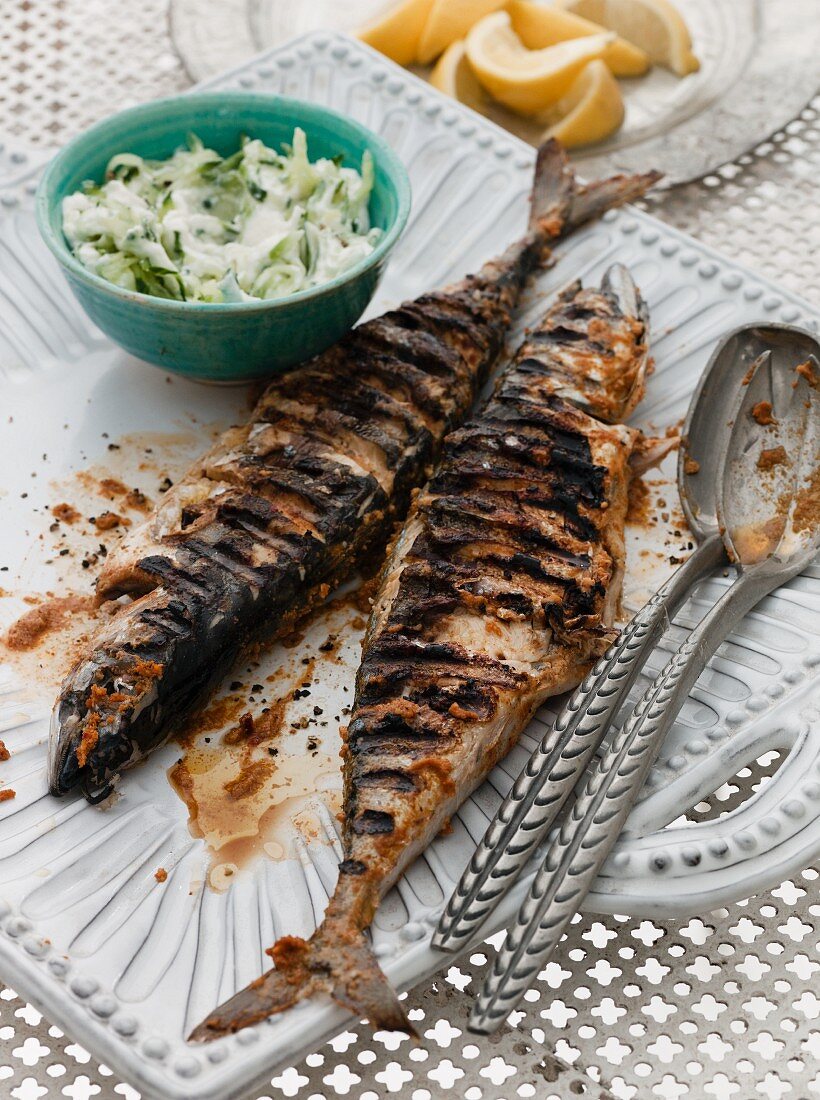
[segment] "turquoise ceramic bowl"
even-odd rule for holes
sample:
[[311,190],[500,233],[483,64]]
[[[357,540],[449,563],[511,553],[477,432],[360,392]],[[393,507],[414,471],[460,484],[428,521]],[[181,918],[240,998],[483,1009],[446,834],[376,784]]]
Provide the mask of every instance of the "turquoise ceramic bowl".
[[[268,376],[296,365],[334,343],[357,321],[372,297],[389,256],[406,223],[410,205],[410,186],[406,171],[394,152],[380,137],[358,123],[324,107],[294,99],[236,91],[187,95],[153,102],[116,114],[81,134],[57,154],[45,170],[37,193],[37,217],[41,234],[62,267],[73,293],[95,324],[130,353],[170,371],[208,382],[236,383]],[[243,132],[275,147],[290,141],[296,125],[306,130],[310,159],[343,154],[345,164],[359,168],[364,150],[369,149],[374,159],[375,183],[370,202],[371,223],[384,231],[373,253],[349,271],[324,285],[277,300],[218,304],[167,300],[121,289],[88,271],[73,256],[62,233],[61,202],[87,179],[101,180],[111,155],[126,151],[150,158],[166,158],[193,132],[224,156],[237,150]]]

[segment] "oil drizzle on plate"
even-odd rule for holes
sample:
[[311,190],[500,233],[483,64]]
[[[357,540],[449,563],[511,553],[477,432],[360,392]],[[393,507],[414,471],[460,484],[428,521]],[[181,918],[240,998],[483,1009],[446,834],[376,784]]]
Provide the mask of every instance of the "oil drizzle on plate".
[[365,621],[360,610],[359,593],[334,599],[319,609],[296,637],[285,639],[260,653],[242,675],[250,684],[237,680],[178,737],[184,752],[169,771],[169,782],[188,810],[188,824],[192,835],[204,841],[209,855],[208,883],[217,892],[228,888],[237,872],[259,857],[277,860],[292,857],[297,838],[306,843],[333,843],[324,823],[337,818],[341,809],[342,785],[339,726],[344,723],[348,706],[339,706],[338,697],[351,694]]

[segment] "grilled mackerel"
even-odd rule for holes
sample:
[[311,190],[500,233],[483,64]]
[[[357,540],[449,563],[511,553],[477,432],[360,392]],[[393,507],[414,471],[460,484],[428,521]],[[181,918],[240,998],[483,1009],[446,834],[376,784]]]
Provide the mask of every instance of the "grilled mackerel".
[[383,545],[395,522],[405,514],[411,493],[428,475],[446,433],[462,422],[502,348],[519,295],[529,273],[548,258],[548,244],[587,219],[646,190],[656,177],[617,178],[582,188],[576,186],[560,146],[552,141],[539,150],[527,236],[476,274],[440,292],[428,294],[358,328],[300,370],[276,379],[261,398],[248,425],[230,429],[167,495],[162,506],[111,553],[96,586],[101,600],[128,594],[134,600],[92,639],[91,650],[74,668],[63,685],[52,716],[48,783],[53,794],[64,794],[79,784],[92,802],[107,796],[114,778],[159,745],[206,697],[248,645],[284,634],[336,585]]
[[574,687],[611,640],[625,557],[623,541],[631,458],[640,434],[616,422],[630,413],[641,396],[648,358],[646,310],[626,269],[610,269],[598,291],[572,285],[525,342],[478,417],[447,438],[440,468],[418,497],[386,563],[365,641],[345,753],[344,861],[324,921],[309,942],[286,936],[271,951],[276,967],[220,1008],[193,1035],[201,1039],[237,1030],[323,990],[377,1027],[410,1029],[402,1007],[378,967],[363,935],[383,894],[513,744],[543,699]]

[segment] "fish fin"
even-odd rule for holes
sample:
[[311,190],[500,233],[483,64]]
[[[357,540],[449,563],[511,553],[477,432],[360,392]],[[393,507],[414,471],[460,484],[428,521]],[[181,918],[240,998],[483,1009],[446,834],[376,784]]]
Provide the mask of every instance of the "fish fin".
[[588,184],[578,186],[574,193],[563,231],[566,234],[588,221],[596,219],[608,210],[636,200],[641,197],[662,178],[662,173],[651,171],[646,173],[631,175],[618,175]]
[[648,436],[641,434],[636,441],[629,459],[629,463],[633,476],[640,476],[649,470],[660,465],[666,456],[679,447],[681,437],[677,431],[668,436],[660,437]]
[[618,175],[588,184],[578,184],[564,147],[552,137],[538,148],[531,199],[529,225],[531,229],[540,229],[553,239],[567,234],[582,224],[599,217],[607,210],[638,199],[662,178],[662,174],[654,171],[627,176]]
[[583,285],[581,279],[576,279],[559,292],[556,297],[556,303],[570,303],[580,293]]
[[544,229],[551,238],[558,235],[569,214],[577,187],[575,176],[563,147],[556,139],[549,139],[538,148],[530,204],[529,228],[534,229]]
[[276,966],[213,1011],[189,1036],[191,1041],[208,1041],[253,1025],[318,993],[327,993],[339,1004],[360,1018],[365,1017],[376,1028],[403,1031],[413,1036],[417,1035],[395,992],[382,972],[363,933],[330,938],[328,929],[320,928],[309,941],[288,935],[279,940],[269,952]]

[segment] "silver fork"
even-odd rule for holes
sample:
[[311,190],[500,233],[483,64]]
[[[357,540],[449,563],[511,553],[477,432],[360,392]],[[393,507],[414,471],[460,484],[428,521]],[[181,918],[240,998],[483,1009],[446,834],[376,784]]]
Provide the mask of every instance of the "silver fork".
[[[820,405],[803,375],[770,370],[771,360],[756,363],[756,372],[734,402],[733,428],[723,449],[718,497],[718,515],[729,555],[738,565],[737,579],[708,613],[655,680],[621,730],[615,734],[597,764],[588,771],[572,809],[550,847],[472,1011],[470,1030],[490,1033],[500,1025],[553,952],[620,834],[664,737],[706,663],[734,626],[761,598],[802,571],[820,548],[820,527],[799,517],[799,502],[816,467],[820,445]],[[774,467],[764,479],[757,464],[762,448],[772,446],[772,436],[765,437],[750,411],[758,401],[772,398],[779,422],[777,442],[784,444],[792,462]],[[783,500],[790,501],[789,512],[783,515]]]

